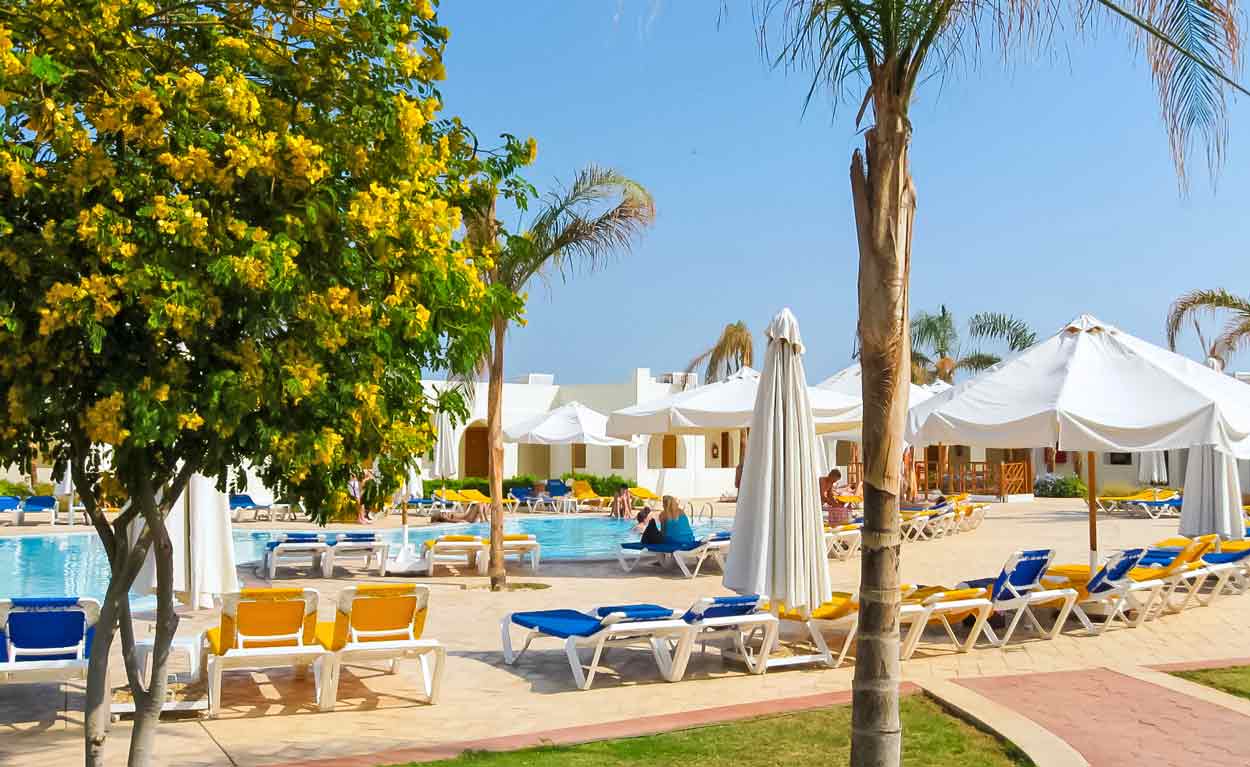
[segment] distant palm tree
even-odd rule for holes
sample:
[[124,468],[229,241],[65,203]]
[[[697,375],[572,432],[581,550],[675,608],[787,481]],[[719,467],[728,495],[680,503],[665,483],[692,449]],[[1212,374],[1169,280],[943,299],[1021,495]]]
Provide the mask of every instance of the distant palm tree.
[[[1222,370],[1228,355],[1250,340],[1250,299],[1239,297],[1223,289],[1205,290],[1194,290],[1179,297],[1170,308],[1167,321],[1167,337],[1169,346],[1174,352],[1185,320],[1190,318],[1206,357],[1217,361]],[[1198,322],[1198,315],[1205,313],[1217,314],[1223,312],[1231,313],[1220,333],[1209,343]]]
[[[715,344],[688,363],[686,373],[693,373],[701,365],[705,365],[704,374],[704,381],[708,383],[725,379],[745,367],[752,367],[754,363],[754,337],[745,322],[739,321],[725,326]],[[745,460],[748,431],[742,428],[739,432],[739,466]]]
[[[499,249],[485,277],[490,284],[504,286],[511,295],[520,295],[534,277],[558,273],[566,278],[579,270],[592,270],[601,266],[610,255],[629,251],[640,234],[655,221],[655,205],[650,193],[640,184],[615,170],[591,166],[579,171],[571,186],[548,194],[522,234],[500,237],[492,198],[485,209],[467,210],[465,216],[468,238],[479,245],[494,243]],[[491,589],[502,589],[507,579],[502,557],[503,524],[502,489],[503,470],[502,403],[506,316],[501,312],[494,316],[489,371],[488,398],[489,483],[492,502],[490,570]]]
[[700,366],[704,366],[704,381],[708,383],[726,378],[744,367],[751,367],[754,363],[754,337],[745,322],[739,321],[725,326],[716,342],[709,348],[697,356],[687,365],[686,373],[694,373]]
[[[939,379],[952,384],[956,370],[979,372],[1001,361],[1000,356],[976,349],[965,352],[961,347],[960,337],[955,317],[943,304],[937,314],[920,311],[911,320],[911,339],[912,383],[927,384]],[[968,323],[968,336],[972,339],[1003,342],[1011,352],[1023,351],[1037,342],[1036,333],[1023,321],[1006,314],[990,312],[982,312],[972,316]]]

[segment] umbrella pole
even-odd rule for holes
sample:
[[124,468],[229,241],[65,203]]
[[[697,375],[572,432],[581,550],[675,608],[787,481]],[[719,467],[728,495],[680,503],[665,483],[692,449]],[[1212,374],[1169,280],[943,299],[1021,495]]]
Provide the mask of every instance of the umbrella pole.
[[1095,454],[1092,450],[1087,453],[1088,477],[1088,516],[1089,538],[1089,562],[1091,574],[1095,571],[1099,561],[1098,545],[1096,487],[1096,467]]

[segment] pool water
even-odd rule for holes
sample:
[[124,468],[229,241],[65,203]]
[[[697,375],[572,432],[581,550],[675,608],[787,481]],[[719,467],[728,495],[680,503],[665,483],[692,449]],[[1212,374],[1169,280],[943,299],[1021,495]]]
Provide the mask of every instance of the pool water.
[[[93,532],[55,535],[0,537],[0,598],[19,596],[56,596],[67,595],[103,598],[111,571],[103,547]],[[543,560],[577,560],[613,558],[620,542],[637,538],[632,521],[597,517],[532,518],[512,517],[505,522],[505,533],[533,533],[541,544]],[[244,525],[236,525],[233,534],[236,562],[241,564],[261,560],[266,543],[282,535],[282,531],[249,529]],[[409,529],[409,543],[417,543],[447,534],[489,535],[488,524],[440,525]],[[729,518],[694,524],[695,534],[700,537],[733,526]],[[395,546],[401,541],[402,531],[397,528],[376,531]],[[144,596],[131,601],[146,605],[153,598]]]

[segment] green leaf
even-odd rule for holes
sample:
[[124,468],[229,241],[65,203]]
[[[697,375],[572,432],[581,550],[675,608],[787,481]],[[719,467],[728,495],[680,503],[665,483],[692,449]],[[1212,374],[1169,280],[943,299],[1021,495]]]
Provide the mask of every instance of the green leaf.
[[57,85],[61,83],[69,70],[55,61],[49,56],[45,54],[32,57],[30,67],[31,73],[49,85]]

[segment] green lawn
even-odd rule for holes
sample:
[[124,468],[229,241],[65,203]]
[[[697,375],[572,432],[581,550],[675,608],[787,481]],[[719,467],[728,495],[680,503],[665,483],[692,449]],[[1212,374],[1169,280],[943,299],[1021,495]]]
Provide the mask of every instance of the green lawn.
[[[424,766],[471,767],[610,767],[621,764],[633,767],[666,767],[673,765],[708,767],[835,765],[848,763],[850,743],[850,708],[845,706],[763,718],[646,737],[597,742],[567,747],[544,747],[504,753],[472,752],[451,760],[429,763]],[[921,694],[904,697],[901,708],[904,731],[903,763],[909,767],[1031,767],[1032,763],[1021,751],[949,715]]]
[[1218,690],[1245,698],[1250,698],[1250,666],[1235,666],[1226,668],[1173,672],[1178,677],[1214,688]]

